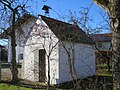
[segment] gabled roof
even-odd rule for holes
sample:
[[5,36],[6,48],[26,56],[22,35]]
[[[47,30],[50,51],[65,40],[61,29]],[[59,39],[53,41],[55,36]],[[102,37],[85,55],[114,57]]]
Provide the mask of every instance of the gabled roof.
[[111,42],[112,37],[111,33],[105,33],[103,34],[98,34],[92,35],[92,39],[95,41],[104,42]]
[[[95,43],[91,40],[93,39],[91,39],[86,35],[84,31],[81,30],[83,29],[81,29],[77,26],[67,23],[61,21],[51,18],[40,15],[43,20],[48,26],[51,30],[60,40],[65,41],[71,41],[76,43],[80,42],[79,43],[89,44],[93,44]],[[19,22],[21,26],[21,24],[22,24],[30,18],[38,18],[29,14],[25,14],[16,22]],[[16,26],[18,27],[17,24]]]
[[74,25],[60,21],[52,18],[46,17],[41,15],[41,17],[53,32],[57,37],[63,41],[69,41],[82,43],[87,44],[94,44],[94,43],[85,33],[80,27],[79,29],[79,26]]

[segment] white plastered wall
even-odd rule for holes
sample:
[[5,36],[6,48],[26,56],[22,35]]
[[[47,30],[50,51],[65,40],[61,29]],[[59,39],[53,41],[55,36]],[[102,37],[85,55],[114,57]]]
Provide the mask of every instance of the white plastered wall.
[[[48,79],[48,57],[49,55],[50,65],[50,83],[52,84],[56,84],[56,79],[58,79],[58,69],[59,71],[58,66],[59,66],[58,63],[58,38],[53,34],[49,28],[41,18],[40,16],[36,21],[30,22],[34,24],[31,25],[32,28],[28,28],[31,26],[29,25],[25,25],[25,26],[24,29],[26,29],[25,27],[28,26],[27,28],[32,30],[26,30],[31,32],[29,34],[28,36],[25,44],[24,53],[24,78],[32,81],[39,81],[39,50],[41,49],[45,49],[46,51],[46,61],[45,59],[46,65],[46,83]],[[44,35],[45,37],[45,38],[43,37]],[[51,48],[54,47],[53,49]]]
[[61,83],[72,80],[71,73],[70,74],[70,69],[68,61],[68,55],[65,50],[65,47],[69,52],[69,49],[72,57],[71,45],[70,47],[71,44],[74,50],[74,67],[75,71],[74,75],[75,79],[79,79],[81,78],[90,76],[95,75],[95,52],[93,48],[92,47],[92,46],[85,44],[76,43],[72,44],[64,42],[60,44],[59,47],[59,77],[60,79],[56,82]]
[[9,35],[8,40],[8,62],[11,62],[12,56],[12,55],[11,48],[12,50],[11,45],[11,39]]

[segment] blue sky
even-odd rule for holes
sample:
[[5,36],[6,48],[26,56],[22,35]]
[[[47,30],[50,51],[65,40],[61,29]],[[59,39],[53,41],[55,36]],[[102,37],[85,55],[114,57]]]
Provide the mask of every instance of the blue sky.
[[[89,7],[92,2],[93,4],[91,8],[90,13],[90,14],[96,21],[100,21],[101,20],[101,16],[97,13],[102,10],[103,11],[100,7],[93,3],[92,0],[48,0],[45,2],[42,1],[44,0],[37,0],[38,2],[39,3],[32,2],[30,10],[32,10],[33,13],[37,15],[37,14],[41,14],[44,15],[44,11],[42,9],[43,5],[47,5],[51,7],[53,10],[50,10],[50,17],[52,17],[57,18],[58,16],[57,12],[58,14],[59,13],[61,15],[67,14],[68,10],[75,11],[77,12],[80,11],[81,6],[82,7]],[[56,12],[54,12],[55,10]]]
[[[54,18],[59,19],[61,20],[59,15],[61,15],[61,17],[65,15],[69,15],[68,12],[68,10],[71,10],[72,12],[76,11],[74,12],[79,12],[81,7],[90,7],[91,3],[92,5],[92,6],[89,13],[90,16],[93,20],[93,22],[91,22],[92,27],[95,27],[99,25],[100,23],[101,22],[102,22],[101,24],[103,25],[103,23],[102,20],[103,21],[102,17],[103,18],[99,13],[100,12],[104,12],[102,13],[106,12],[103,10],[98,6],[94,3],[93,4],[92,0],[47,0],[45,3],[44,0],[36,0],[36,2],[32,3],[34,2],[29,3],[29,6],[31,3],[30,11],[32,11],[32,14],[36,15],[40,14],[44,15],[44,11],[42,9],[43,6],[46,5],[50,6],[52,9],[51,11],[50,9],[50,17]],[[101,33],[103,33],[110,32],[105,30]]]

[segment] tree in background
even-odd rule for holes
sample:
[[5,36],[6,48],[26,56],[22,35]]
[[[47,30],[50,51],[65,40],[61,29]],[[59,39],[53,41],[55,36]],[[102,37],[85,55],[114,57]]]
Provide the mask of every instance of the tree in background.
[[[93,18],[91,14],[90,16],[90,14],[92,7],[93,4],[91,2],[90,6],[85,7],[81,7],[79,11],[77,12],[69,10],[67,15],[63,15],[67,17],[63,17],[67,20],[69,21],[67,22],[80,26],[78,27],[82,28],[83,31],[86,32],[87,36],[88,35],[99,33],[106,29],[107,28],[102,27],[105,26],[106,23],[104,23],[102,22],[103,23],[99,22],[101,23],[95,24],[94,23],[94,18]],[[105,20],[106,19],[106,15],[104,15]],[[100,11],[100,15],[103,15],[101,13]],[[108,26],[107,24],[106,26]]]
[[19,2],[17,1],[9,0],[11,1],[7,0],[0,0],[1,7],[2,11],[1,11],[5,16],[7,19],[7,14],[9,13],[11,21],[11,30],[9,34],[11,39],[12,53],[12,71],[11,69],[12,75],[12,81],[15,82],[18,80],[18,72],[16,62],[16,49],[15,51],[16,43],[15,30],[14,31],[15,27],[16,15],[18,17],[20,14],[19,10],[20,11],[19,9],[24,10],[25,4],[21,5],[19,5],[13,6]]
[[16,48],[16,43],[15,28],[16,28],[15,21],[19,19],[20,16],[26,12],[25,8],[28,1],[28,0],[23,1],[17,0],[0,0],[0,11],[1,15],[0,13],[1,23],[0,21],[1,25],[0,30],[1,28],[1,33],[5,31],[8,26],[10,25],[9,31],[10,29],[9,33],[6,34],[9,35],[11,40],[11,45],[12,51],[11,49],[12,54],[12,58],[11,61],[12,59],[11,63],[12,61],[12,66],[11,70],[12,74],[12,81],[15,82],[18,80],[18,72],[16,62],[16,51],[15,46]]
[[119,90],[120,88],[120,5],[119,7],[120,3],[120,0],[93,0],[93,2],[94,2],[102,8],[109,14],[110,20],[110,28],[112,35],[112,44],[113,50],[112,53],[113,51],[112,60],[113,78],[113,89],[115,90]]
[[31,4],[36,3],[35,5],[37,9],[37,3],[40,1],[36,0],[32,1],[34,0],[0,0],[0,20],[1,18],[0,25],[0,31],[1,36],[0,37],[2,38],[5,36],[1,34],[1,33],[5,32],[6,28],[8,28],[8,26],[10,26],[9,30],[11,30],[7,33],[8,37],[9,35],[11,40],[11,45],[12,51],[11,49],[12,55],[12,60],[11,58],[12,62],[12,71],[11,69],[12,73],[12,81],[15,82],[18,78],[17,73],[18,75],[18,72],[16,62],[16,52],[15,48],[16,46],[16,42],[15,29],[19,23],[16,24],[16,21],[19,20],[20,16],[21,16],[28,11],[33,13],[32,10],[32,9],[29,10],[28,8],[31,8],[30,5],[31,3],[33,3]]

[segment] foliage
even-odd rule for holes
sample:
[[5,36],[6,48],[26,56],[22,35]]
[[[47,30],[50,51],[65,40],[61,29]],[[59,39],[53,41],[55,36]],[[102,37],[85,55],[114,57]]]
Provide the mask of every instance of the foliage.
[[3,84],[0,84],[0,90],[33,90],[30,88],[28,88],[17,86],[5,84],[1,83]]

